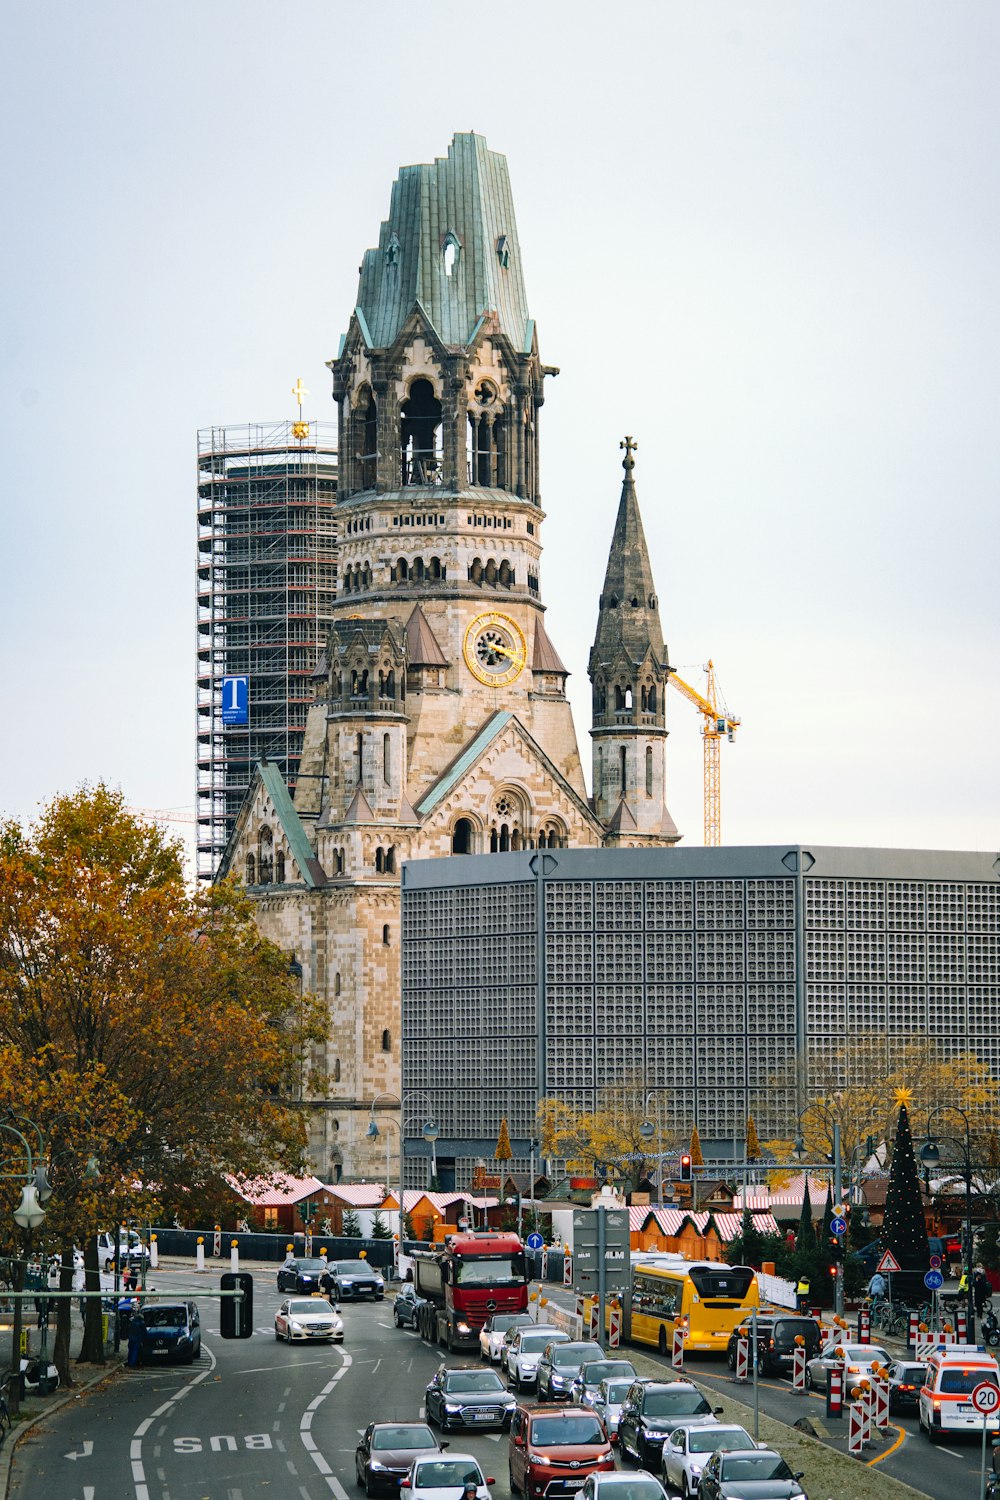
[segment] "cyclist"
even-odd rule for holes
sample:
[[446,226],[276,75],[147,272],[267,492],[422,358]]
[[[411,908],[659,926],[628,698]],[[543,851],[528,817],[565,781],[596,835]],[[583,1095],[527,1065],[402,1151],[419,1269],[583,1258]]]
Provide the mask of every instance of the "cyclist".
[[882,1298],[886,1297],[887,1285],[885,1278],[881,1272],[876,1270],[869,1282],[867,1290],[868,1295],[870,1299]]

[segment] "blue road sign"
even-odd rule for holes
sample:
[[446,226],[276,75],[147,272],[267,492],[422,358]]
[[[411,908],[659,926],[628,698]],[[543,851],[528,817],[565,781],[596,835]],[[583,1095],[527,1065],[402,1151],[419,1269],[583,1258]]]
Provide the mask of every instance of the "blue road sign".
[[223,725],[248,725],[248,699],[249,677],[241,676],[224,676],[221,681],[221,715]]
[[831,1219],[830,1227],[831,1233],[839,1236],[845,1234],[847,1230],[847,1223],[845,1219],[836,1217]]
[[929,1262],[931,1270],[939,1270],[942,1264],[942,1260],[941,1256],[935,1254],[930,1256]]
[[936,1269],[930,1269],[923,1277],[925,1287],[932,1291],[938,1291],[942,1287],[944,1278],[942,1272]]
[[540,1233],[534,1232],[529,1234],[526,1240],[526,1244],[529,1249],[535,1250],[539,1250],[543,1247],[544,1241]]

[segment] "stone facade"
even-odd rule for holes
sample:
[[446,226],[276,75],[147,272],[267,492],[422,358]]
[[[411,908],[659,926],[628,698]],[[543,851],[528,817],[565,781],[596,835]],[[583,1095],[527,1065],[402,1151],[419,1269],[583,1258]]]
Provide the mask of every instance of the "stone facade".
[[[591,667],[595,685],[595,802],[589,801],[566,688],[567,672],[548,634],[540,582],[542,545],[538,429],[546,375],[527,308],[506,163],[476,135],[459,135],[443,160],[401,170],[377,249],[365,252],[357,305],[331,372],[339,415],[338,596],[324,654],[317,665],[294,802],[275,766],[259,766],[219,872],[241,877],[258,902],[260,926],[301,965],[303,987],[324,997],[331,1014],[324,1097],[311,1094],[303,1067],[303,1105],[309,1110],[312,1168],[324,1180],[384,1172],[386,1140],[367,1137],[371,1107],[384,1094],[400,1120],[400,878],[405,861],[451,855],[620,844],[670,846],[680,837],[666,809],[664,691],[669,670],[632,479],[631,442]],[[429,1118],[426,1094],[403,1099],[402,1127]]]

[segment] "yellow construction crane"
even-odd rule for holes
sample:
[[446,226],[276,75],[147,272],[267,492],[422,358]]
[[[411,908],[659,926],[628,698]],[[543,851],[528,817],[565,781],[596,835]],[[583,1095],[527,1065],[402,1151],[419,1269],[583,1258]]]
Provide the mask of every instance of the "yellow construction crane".
[[171,824],[197,824],[197,817],[193,809],[182,807],[171,809],[150,808],[131,806],[128,810],[137,815],[158,823]]
[[704,669],[707,681],[704,696],[672,671],[668,681],[703,714],[702,732],[704,748],[704,846],[712,847],[721,845],[721,812],[720,741],[724,735],[732,743],[741,721],[730,716],[724,705],[719,707],[714,665],[710,659]]

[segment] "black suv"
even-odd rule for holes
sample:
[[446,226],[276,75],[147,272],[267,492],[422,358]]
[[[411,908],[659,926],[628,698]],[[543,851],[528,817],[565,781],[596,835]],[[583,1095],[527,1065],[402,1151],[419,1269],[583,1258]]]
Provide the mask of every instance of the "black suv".
[[582,1363],[606,1357],[603,1347],[595,1341],[553,1341],[547,1345],[538,1364],[537,1377],[537,1390],[538,1400],[569,1400],[572,1385]]
[[713,1408],[694,1384],[684,1380],[668,1381],[638,1380],[632,1384],[621,1409],[618,1427],[619,1444],[623,1458],[632,1457],[651,1472],[658,1475],[660,1471],[663,1444],[678,1425],[699,1419],[712,1422],[723,1408]]
[[[820,1336],[818,1323],[813,1318],[772,1313],[757,1314],[757,1369],[759,1374],[784,1373],[791,1371],[796,1338],[803,1337],[807,1360],[813,1359],[819,1350]],[[727,1348],[727,1361],[730,1369],[736,1369],[736,1352],[742,1330],[746,1330],[746,1338],[750,1341],[752,1334],[752,1319],[746,1318],[731,1334]]]

